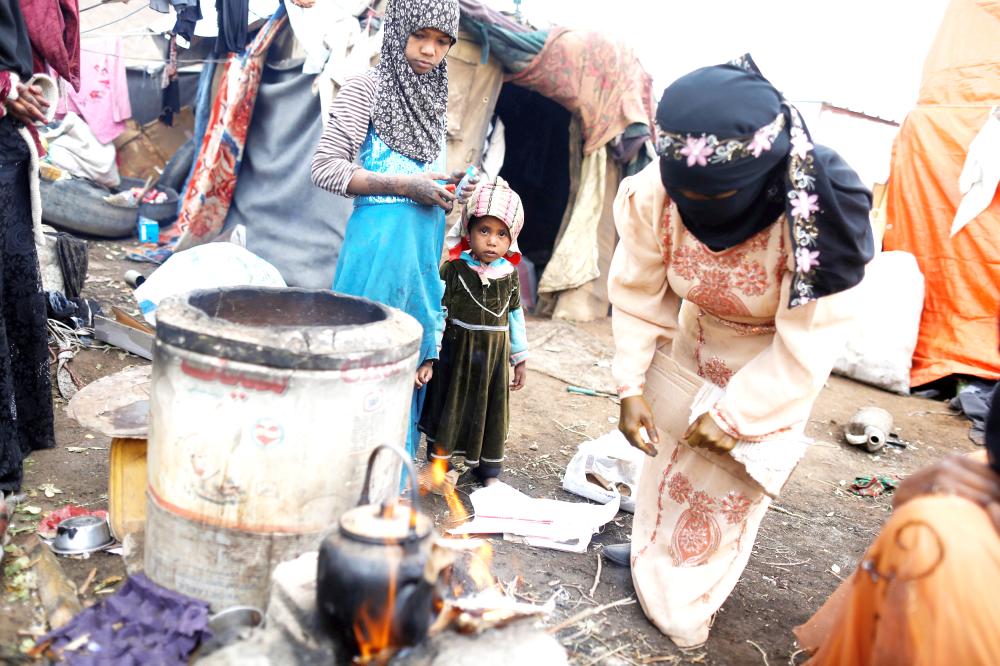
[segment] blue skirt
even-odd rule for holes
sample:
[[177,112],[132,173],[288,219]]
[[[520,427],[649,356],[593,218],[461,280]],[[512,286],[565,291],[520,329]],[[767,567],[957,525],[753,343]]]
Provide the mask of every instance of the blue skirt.
[[[408,203],[382,203],[357,206],[349,220],[337,265],[332,289],[337,292],[367,298],[401,310],[414,317],[423,327],[419,363],[438,357],[438,343],[444,328],[445,319],[442,304],[444,289],[439,270],[445,230],[445,213],[441,208]],[[417,429],[425,390],[414,391],[407,445],[409,452],[415,457],[419,436]]]

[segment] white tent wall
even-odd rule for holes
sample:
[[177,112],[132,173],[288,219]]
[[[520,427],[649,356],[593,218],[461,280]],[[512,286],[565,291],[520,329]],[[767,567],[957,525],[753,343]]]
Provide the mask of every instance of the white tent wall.
[[888,180],[893,142],[899,130],[898,122],[878,118],[823,102],[793,102],[801,112],[815,142],[834,148],[859,175],[866,186],[870,188],[879,183],[884,183]]

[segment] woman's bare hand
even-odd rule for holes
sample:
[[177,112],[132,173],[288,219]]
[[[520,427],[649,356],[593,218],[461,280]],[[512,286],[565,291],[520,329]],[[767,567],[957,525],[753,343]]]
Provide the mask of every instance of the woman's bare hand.
[[36,85],[28,86],[20,83],[17,87],[19,97],[15,100],[8,100],[6,104],[9,112],[24,124],[47,123],[46,110],[49,106],[49,102],[44,99],[42,89]]
[[449,180],[448,175],[428,172],[405,177],[400,188],[400,194],[422,205],[437,206],[450,213],[454,205],[455,196],[437,181]]
[[[649,456],[657,456],[657,450],[652,444],[658,443],[658,437],[651,410],[643,396],[639,395],[621,399],[620,414],[618,428],[632,446],[642,451]],[[642,436],[641,429],[645,427],[646,433],[650,436],[651,443],[645,441]]]
[[712,417],[708,413],[704,413],[690,426],[685,434],[684,438],[688,445],[697,448],[704,448],[719,453],[725,453],[731,450],[735,445],[737,440],[721,429]]
[[893,503],[896,508],[917,497],[933,494],[955,495],[976,503],[988,512],[1000,532],[1000,476],[985,463],[963,455],[955,455],[943,459],[911,475],[897,489]]

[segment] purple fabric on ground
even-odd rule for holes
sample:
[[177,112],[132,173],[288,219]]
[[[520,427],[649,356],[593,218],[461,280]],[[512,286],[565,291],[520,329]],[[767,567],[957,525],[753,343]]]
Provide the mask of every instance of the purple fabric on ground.
[[[209,611],[207,603],[160,587],[140,573],[129,578],[113,596],[79,614],[66,625],[42,638],[40,644],[51,640],[50,652],[63,657],[61,662],[73,666],[139,666],[155,664],[159,666],[186,665],[189,656],[201,641],[209,638],[208,623]],[[89,639],[76,650],[63,653],[65,647],[83,635],[89,635]]]

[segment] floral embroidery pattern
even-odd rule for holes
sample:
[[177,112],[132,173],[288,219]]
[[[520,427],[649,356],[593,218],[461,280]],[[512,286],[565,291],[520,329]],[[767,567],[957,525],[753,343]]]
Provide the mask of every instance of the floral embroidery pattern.
[[815,159],[812,153],[813,147],[797,109],[787,105],[793,123],[790,129],[791,145],[789,161],[789,178],[792,188],[787,195],[791,204],[791,236],[794,244],[795,270],[792,282],[792,297],[790,306],[795,307],[815,300],[813,280],[814,269],[820,265],[820,253],[815,249],[819,235],[816,214],[821,210],[817,195],[809,192],[815,188]]
[[693,490],[692,483],[682,474],[676,474],[668,481],[668,492],[671,499],[678,503],[682,504],[687,501]]
[[666,482],[670,499],[679,504],[688,504],[688,508],[681,513],[674,529],[670,547],[670,554],[675,566],[696,566],[703,563],[717,551],[721,542],[721,530],[716,515],[721,515],[728,524],[735,525],[745,522],[752,504],[748,496],[742,492],[731,491],[721,498],[717,499],[700,490],[694,490],[692,483],[683,472],[677,472]]
[[696,139],[692,137],[688,136],[685,141],[685,146],[680,149],[680,154],[687,157],[687,166],[693,166],[696,164],[700,166],[706,166],[708,157],[712,156],[714,151],[708,144],[707,138],[703,136]]
[[767,287],[767,274],[764,268],[759,262],[753,261],[743,261],[736,269],[732,276],[732,283],[738,290],[745,294],[753,296],[763,295]]
[[729,368],[723,360],[716,356],[712,356],[705,362],[700,364],[699,375],[707,379],[715,385],[725,388],[728,384],[735,372]]
[[695,283],[685,297],[716,316],[750,316],[750,310],[740,297],[755,297],[764,295],[769,288],[768,271],[761,262],[750,256],[766,249],[770,239],[770,229],[765,229],[744,243],[722,254],[713,253],[702,244],[696,241],[689,244],[679,244],[672,253],[670,267],[678,276]]
[[695,135],[674,133],[660,130],[657,137],[657,154],[675,160],[685,160],[688,167],[722,164],[749,157],[756,158],[772,148],[774,142],[785,126],[785,116],[780,112],[772,122],[760,128],[750,135],[732,138],[720,138],[712,134]]
[[663,472],[658,485],[657,500],[657,509],[656,518],[653,529],[646,543],[639,549],[638,553],[634,553],[631,558],[631,562],[634,567],[639,558],[643,556],[651,546],[655,544],[660,533],[664,516],[664,505],[665,491],[671,471],[676,463],[681,452],[681,447],[675,447],[670,459]]
[[731,490],[720,502],[720,509],[729,524],[734,525],[744,520],[749,512],[751,503],[749,499],[746,495]]

